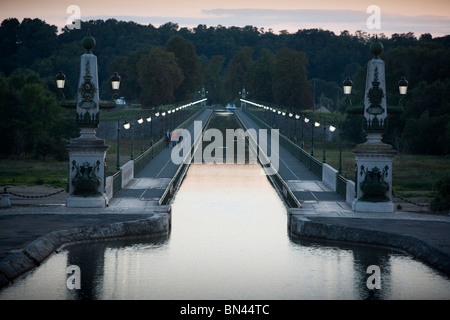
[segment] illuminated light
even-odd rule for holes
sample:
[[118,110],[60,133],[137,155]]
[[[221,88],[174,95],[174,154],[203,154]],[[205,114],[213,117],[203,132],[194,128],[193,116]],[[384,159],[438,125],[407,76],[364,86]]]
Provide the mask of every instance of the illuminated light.
[[402,77],[400,81],[398,82],[399,90],[400,95],[406,95],[407,93],[408,85],[408,81],[404,78],[406,77]]
[[61,72],[63,71],[59,71],[59,72],[56,77],[57,88],[59,89],[63,89],[65,85],[66,76]]
[[111,81],[112,89],[115,90],[119,90],[121,78],[118,74],[117,72],[114,72],[113,76],[111,77]]
[[345,95],[349,95],[351,94],[352,86],[352,82],[348,76],[344,81],[343,84],[344,93]]

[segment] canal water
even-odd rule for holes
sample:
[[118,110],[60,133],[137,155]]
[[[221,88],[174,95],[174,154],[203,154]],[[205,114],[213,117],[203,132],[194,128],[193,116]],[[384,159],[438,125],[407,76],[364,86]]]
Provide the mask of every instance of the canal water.
[[[385,248],[328,242],[299,240],[290,237],[287,228],[287,210],[276,191],[271,185],[258,164],[192,164],[172,204],[172,227],[170,235],[154,238],[141,238],[91,242],[65,246],[59,253],[54,254],[35,270],[0,292],[0,299],[101,299],[105,300],[122,299],[184,299],[188,300],[205,299],[243,300],[339,299],[450,299],[450,280],[422,263],[398,251]],[[381,289],[369,289],[367,268],[372,265],[379,266]],[[67,267],[77,265],[80,271],[80,289],[69,289]]]

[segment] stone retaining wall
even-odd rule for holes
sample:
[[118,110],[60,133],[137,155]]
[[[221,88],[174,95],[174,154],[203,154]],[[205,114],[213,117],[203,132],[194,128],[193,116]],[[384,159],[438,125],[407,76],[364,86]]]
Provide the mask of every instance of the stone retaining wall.
[[170,213],[157,213],[149,217],[141,220],[118,222],[107,225],[84,226],[66,230],[55,231],[40,237],[29,244],[22,250],[9,255],[0,262],[0,288],[5,286],[20,276],[38,266],[53,253],[64,244],[81,241],[97,240],[133,236],[146,236],[168,234],[170,227]]
[[290,214],[289,221],[290,234],[293,236],[311,238],[340,241],[386,246],[403,250],[418,259],[428,264],[434,268],[450,276],[450,256],[438,248],[420,239],[411,236],[381,231],[353,227],[340,225],[322,223],[313,221],[301,215]]

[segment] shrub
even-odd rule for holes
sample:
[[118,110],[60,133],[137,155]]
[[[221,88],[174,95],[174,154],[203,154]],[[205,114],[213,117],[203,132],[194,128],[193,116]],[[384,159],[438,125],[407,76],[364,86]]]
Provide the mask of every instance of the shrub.
[[430,209],[434,211],[446,211],[450,209],[450,175],[447,175],[442,178],[434,185],[434,189],[437,193],[435,197],[431,202],[430,205]]

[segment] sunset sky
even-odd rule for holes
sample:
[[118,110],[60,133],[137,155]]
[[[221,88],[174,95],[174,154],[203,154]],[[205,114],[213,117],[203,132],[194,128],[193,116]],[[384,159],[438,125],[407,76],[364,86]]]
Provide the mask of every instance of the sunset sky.
[[[22,0],[2,0],[0,4],[0,21],[13,16],[21,21],[24,17],[39,18],[57,26],[59,30],[65,25],[71,13],[67,13],[67,8],[71,5],[77,5],[81,12],[81,20],[101,19],[105,20],[109,18],[146,24],[150,23],[156,27],[169,21],[176,23],[181,27],[194,27],[201,23],[210,26],[242,26],[250,25],[275,32],[283,30],[293,33],[299,29],[320,28],[333,31],[338,34],[345,29],[353,33],[358,29],[372,34],[383,33],[389,36],[394,33],[414,32],[417,37],[426,32],[436,36],[450,35],[450,0],[429,0],[425,1],[409,0],[353,0],[339,1],[333,0],[307,1],[278,0],[274,1],[238,0],[217,1],[213,0],[131,0],[121,1],[117,0],[103,1],[81,0],[42,0],[38,1]],[[381,29],[369,29],[366,22],[371,14],[366,12],[369,5],[377,5],[381,12]]]

